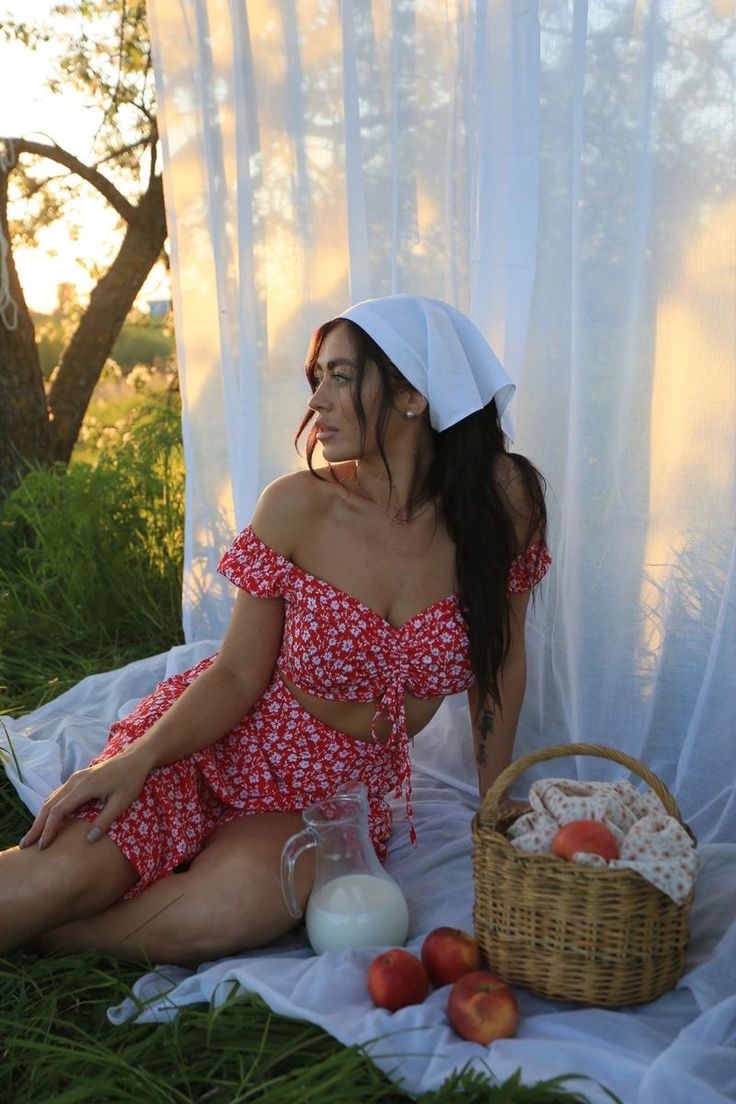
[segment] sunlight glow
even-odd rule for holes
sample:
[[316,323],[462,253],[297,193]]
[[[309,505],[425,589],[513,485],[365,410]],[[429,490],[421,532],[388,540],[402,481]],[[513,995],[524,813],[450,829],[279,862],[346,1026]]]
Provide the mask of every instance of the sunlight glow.
[[734,506],[729,497],[736,465],[732,447],[736,397],[734,310],[733,249],[736,238],[736,201],[726,201],[710,212],[695,234],[682,261],[679,282],[661,302],[657,314],[656,350],[650,422],[651,452],[649,530],[644,560],[648,574],[642,584],[641,607],[651,613],[644,621],[643,646],[654,663],[662,645],[661,627],[670,579],[678,570],[678,557],[693,544],[698,556],[708,555],[708,532],[684,533],[674,522],[681,516],[721,517]]
[[[89,107],[80,95],[69,89],[63,96],[51,94],[45,86],[57,50],[53,41],[33,51],[19,42],[2,45],[2,63],[0,67],[0,135],[56,142],[83,160],[90,157],[94,137],[100,122],[100,112]],[[14,257],[26,300],[32,310],[50,314],[57,306],[57,291],[59,283],[73,283],[83,302],[96,281],[85,269],[106,267],[119,243],[121,233],[118,217],[94,191],[83,185],[83,194],[74,206],[74,214],[81,228],[77,241],[73,240],[63,219],[40,233],[37,248],[17,248]],[[0,19],[23,19],[33,24],[48,19],[56,0],[15,0],[15,3],[0,3]],[[136,302],[144,309],[146,298],[169,298],[168,281],[160,267],[152,271]],[[63,168],[46,161],[44,168],[52,175],[64,174]]]

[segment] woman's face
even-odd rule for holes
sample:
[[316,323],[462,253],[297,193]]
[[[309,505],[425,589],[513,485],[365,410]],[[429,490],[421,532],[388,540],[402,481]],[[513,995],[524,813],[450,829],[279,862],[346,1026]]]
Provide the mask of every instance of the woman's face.
[[375,423],[380,404],[381,386],[378,368],[370,361],[366,362],[360,395],[367,422],[365,444],[361,450],[361,430],[353,398],[355,381],[358,370],[355,351],[348,327],[339,323],[324,338],[314,372],[316,387],[308,404],[316,415],[313,424],[326,461],[332,463],[359,458],[375,446]]

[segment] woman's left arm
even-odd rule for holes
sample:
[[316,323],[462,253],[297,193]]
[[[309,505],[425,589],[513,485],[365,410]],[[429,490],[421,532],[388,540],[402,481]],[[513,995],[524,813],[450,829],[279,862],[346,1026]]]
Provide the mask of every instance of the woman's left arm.
[[468,692],[470,713],[481,801],[490,786],[511,761],[519,716],[526,686],[526,659],[524,633],[526,614],[530,596],[529,591],[509,595],[510,619],[510,637],[508,653],[498,676],[500,704],[494,703],[490,696],[479,704],[477,686],[471,687]]

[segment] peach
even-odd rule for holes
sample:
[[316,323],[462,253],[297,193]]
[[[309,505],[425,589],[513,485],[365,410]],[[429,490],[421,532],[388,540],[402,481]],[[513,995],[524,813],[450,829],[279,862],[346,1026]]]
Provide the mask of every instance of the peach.
[[421,949],[421,960],[433,985],[439,987],[453,983],[464,974],[480,969],[482,964],[480,949],[473,936],[463,930],[443,925],[433,930],[426,936]]
[[421,1003],[427,996],[429,989],[429,981],[425,968],[416,956],[403,949],[393,949],[377,955],[371,963],[368,972],[368,990],[375,1004],[392,1012],[409,1005]]
[[519,1020],[518,1002],[513,991],[501,978],[486,969],[465,974],[455,982],[448,998],[447,1012],[452,1028],[463,1039],[486,1045],[497,1039],[513,1037],[517,1031]]
[[553,854],[560,858],[571,860],[576,852],[581,852],[598,855],[607,861],[618,858],[619,852],[617,841],[610,829],[599,821],[587,819],[573,820],[560,828],[553,839],[550,848]]

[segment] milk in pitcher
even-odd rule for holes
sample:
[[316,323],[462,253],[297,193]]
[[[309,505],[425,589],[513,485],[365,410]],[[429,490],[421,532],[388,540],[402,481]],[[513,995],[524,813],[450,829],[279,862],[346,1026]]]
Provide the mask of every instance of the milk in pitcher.
[[309,940],[316,953],[320,954],[328,950],[341,950],[373,945],[403,945],[407,937],[409,924],[408,907],[403,894],[394,881],[368,874],[349,874],[328,881],[316,889],[309,898],[306,913],[306,927]]

